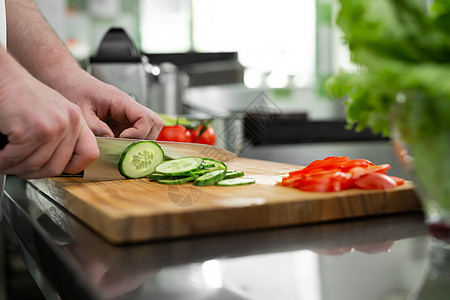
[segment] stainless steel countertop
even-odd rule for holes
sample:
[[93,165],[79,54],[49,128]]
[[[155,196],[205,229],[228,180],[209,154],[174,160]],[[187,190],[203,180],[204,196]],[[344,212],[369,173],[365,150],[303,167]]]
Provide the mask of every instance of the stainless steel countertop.
[[[429,236],[420,213],[408,213],[284,228],[129,245],[113,246],[105,241],[66,211],[25,181],[15,177],[8,177],[6,195],[3,205],[4,215],[3,227],[45,295],[50,299],[225,299],[341,300],[404,299],[418,289],[429,273],[430,267]],[[308,151],[302,149],[307,145],[289,145],[281,147],[248,148],[243,154],[257,158],[271,158],[278,161],[301,164],[323,155],[344,152],[340,145],[309,145]],[[374,151],[372,158],[376,163],[387,162],[385,154],[376,155],[382,148],[389,151],[390,145],[363,145]]]

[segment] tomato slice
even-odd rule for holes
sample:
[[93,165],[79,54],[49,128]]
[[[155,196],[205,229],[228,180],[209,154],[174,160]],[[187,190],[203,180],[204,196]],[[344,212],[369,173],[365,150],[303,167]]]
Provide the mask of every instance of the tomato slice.
[[389,176],[388,175],[376,172],[372,172],[362,176],[354,180],[354,185],[359,188],[364,189],[383,189],[381,190],[389,189],[393,188],[397,186],[397,182]]

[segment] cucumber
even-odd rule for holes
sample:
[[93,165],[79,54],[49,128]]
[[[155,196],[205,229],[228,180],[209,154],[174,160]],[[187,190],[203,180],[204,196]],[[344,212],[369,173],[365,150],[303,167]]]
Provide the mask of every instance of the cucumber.
[[153,181],[157,180],[166,179],[179,179],[179,177],[170,175],[168,175],[160,173],[154,172],[148,176],[149,180]]
[[118,168],[121,175],[127,178],[141,178],[146,177],[150,174],[154,172],[156,166],[162,162],[164,157],[164,153],[161,147],[157,143],[150,141],[137,141],[128,146],[123,152],[118,163]]
[[204,162],[201,167],[203,169],[210,169],[215,167],[217,165],[210,163],[206,163]]
[[199,169],[190,173],[192,175],[190,176],[195,176],[196,178],[206,174],[210,172],[211,172],[211,170],[205,169]]
[[221,180],[226,176],[226,170],[222,169],[218,169],[220,170],[215,170],[205,174],[201,176],[194,180],[193,184],[196,186],[207,186],[212,185]]
[[243,171],[227,170],[226,175],[224,179],[230,179],[238,177],[240,177],[244,176],[244,172]]
[[197,157],[184,157],[167,161],[163,161],[154,168],[155,172],[148,175],[149,180],[155,180],[159,183],[163,184],[172,185],[181,184],[193,181],[193,185],[198,186],[208,186],[212,185],[223,186],[233,186],[250,184],[255,183],[255,179],[249,178],[236,178],[244,176],[244,171],[227,170],[227,166],[222,162],[213,159]]
[[155,171],[163,174],[175,176],[188,176],[194,171],[198,170],[201,166],[203,162],[203,158],[197,157],[185,157],[183,158],[175,159],[163,162],[156,166]]
[[227,179],[221,180],[216,183],[217,186],[234,186],[251,184],[255,183],[255,179],[251,178],[233,178],[231,179]]
[[170,185],[180,184],[185,183],[191,181],[195,179],[195,177],[183,177],[185,178],[173,179],[161,179],[157,181],[158,183]]
[[[167,182],[161,182],[167,184],[171,184],[170,182],[171,180],[175,181],[172,184],[177,184],[192,181],[199,177],[208,173],[212,171],[211,170],[203,169],[199,169],[197,170],[192,172],[191,171],[189,175],[180,176],[176,176],[159,173],[155,172],[149,175],[148,177],[150,181],[158,181],[162,180],[166,181],[167,179]],[[186,179],[188,178],[191,180],[183,180]]]
[[222,169],[226,170],[227,168],[226,164],[220,161],[208,158],[204,158],[204,164],[207,165],[212,165],[208,168],[213,169]]

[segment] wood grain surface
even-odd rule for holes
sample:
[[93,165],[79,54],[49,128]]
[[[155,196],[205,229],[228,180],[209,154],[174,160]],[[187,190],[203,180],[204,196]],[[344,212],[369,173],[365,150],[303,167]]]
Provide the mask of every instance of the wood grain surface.
[[172,186],[159,184],[145,179],[88,182],[80,178],[70,177],[58,177],[46,179],[30,180],[30,182],[110,242],[119,244],[226,232],[278,227],[384,214],[422,210],[411,182],[392,190],[378,191],[349,190],[340,192],[324,193],[303,192],[296,189],[274,185],[289,172],[302,167],[298,166],[251,159],[237,158],[227,163],[230,169],[244,171],[247,177],[256,178],[256,184],[243,186],[225,187],[212,186],[204,187],[196,187],[190,184]]

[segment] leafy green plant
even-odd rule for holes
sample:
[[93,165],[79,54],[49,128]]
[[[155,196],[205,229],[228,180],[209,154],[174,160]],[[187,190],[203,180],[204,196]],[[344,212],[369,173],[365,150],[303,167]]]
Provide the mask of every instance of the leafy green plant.
[[346,98],[345,103],[347,110],[348,123],[358,131],[367,127],[386,136],[390,136],[390,119],[397,102],[399,93],[418,90],[427,95],[426,103],[418,103],[421,109],[439,115],[439,122],[434,118],[420,117],[415,126],[426,131],[418,134],[414,138],[441,127],[449,128],[450,118],[448,114],[450,107],[450,0],[435,0],[429,8],[424,0],[340,0],[341,7],[336,22],[343,32],[345,41],[349,45],[352,61],[361,67],[355,73],[340,72],[327,81],[326,88],[332,98]]

